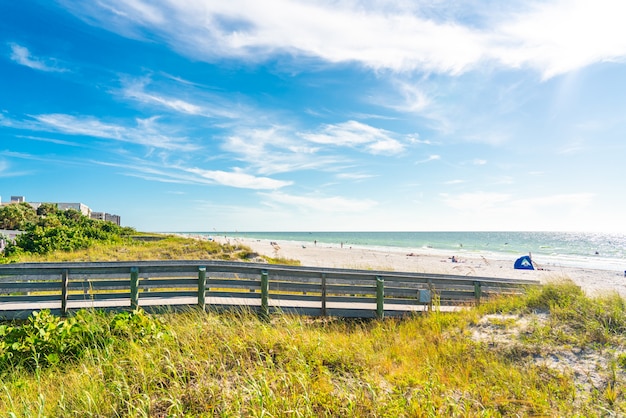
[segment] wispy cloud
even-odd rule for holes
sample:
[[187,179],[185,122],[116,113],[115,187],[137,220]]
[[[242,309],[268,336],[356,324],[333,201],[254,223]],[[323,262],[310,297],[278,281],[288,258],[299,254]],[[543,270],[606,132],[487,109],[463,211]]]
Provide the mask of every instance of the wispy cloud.
[[187,138],[165,135],[162,131],[167,131],[167,127],[158,124],[156,117],[145,119],[136,119],[134,127],[105,122],[95,117],[89,116],[78,116],[63,114],[41,114],[29,116],[32,119],[16,120],[8,120],[0,121],[3,125],[21,129],[26,129],[38,131],[56,132],[71,135],[79,135],[137,144],[152,148],[158,148],[170,150],[191,151],[197,150],[198,146],[191,143]]
[[60,145],[75,147],[80,147],[84,145],[78,143],[69,141],[52,138],[39,137],[35,136],[23,135],[16,135],[16,137],[35,141],[51,143],[53,144]]
[[293,134],[293,130],[286,126],[280,126],[276,125],[268,128],[237,128],[223,140],[223,149],[234,154],[236,158],[247,163],[261,174],[270,174],[302,170],[323,169],[336,164],[345,158],[325,155],[320,155],[321,147],[303,143]]
[[626,30],[621,19],[625,6],[613,0],[556,0],[538,3],[514,2],[502,7],[474,11],[479,25],[470,25],[460,16],[447,12],[445,2],[431,4],[432,10],[419,6],[409,7],[406,2],[368,2],[365,7],[362,2],[345,1],[303,2],[287,0],[208,2],[201,0],[178,2],[158,0],[148,4],[139,0],[114,0],[96,5],[68,0],[64,3],[76,13],[127,36],[140,37],[142,32],[149,31],[171,45],[175,49],[196,58],[207,60],[231,57],[249,60],[262,60],[271,55],[283,52],[317,57],[328,62],[358,62],[375,69],[382,69],[459,74],[486,64],[515,68],[526,67],[533,68],[547,78],[583,67],[595,62],[625,59],[626,53]]
[[278,204],[293,206],[303,211],[328,212],[334,213],[349,212],[360,212],[368,210],[377,205],[376,201],[369,199],[350,199],[340,196],[328,196],[293,195],[280,192],[273,192],[271,193],[261,193],[261,195]]
[[398,154],[404,151],[405,145],[393,137],[391,132],[355,121],[350,121],[332,125],[323,125],[320,130],[316,132],[301,133],[300,136],[308,141],[319,144],[349,147],[364,146],[367,151],[372,154]]
[[[169,80],[173,81],[178,85],[163,85],[163,83],[154,83],[150,77],[134,78],[125,78],[120,92],[123,97],[134,101],[172,111],[177,113],[214,118],[237,119],[247,114],[243,108],[240,113],[233,110],[243,107],[239,104],[235,104],[224,98],[213,94],[209,95],[199,86],[168,76]],[[193,96],[193,101],[187,98]],[[185,87],[182,91],[179,86]]]
[[59,66],[57,60],[53,58],[42,58],[33,56],[29,50],[25,47],[11,42],[9,45],[11,52],[10,59],[21,65],[37,70],[48,72],[66,72],[68,70]]
[[157,163],[136,158],[132,158],[130,162],[124,163],[100,161],[92,161],[96,164],[123,169],[125,175],[141,178],[148,181],[154,181],[163,183],[219,185],[237,188],[259,190],[274,190],[291,185],[293,182],[252,175],[247,173],[240,169],[235,169],[231,171],[217,170],[211,170],[195,167],[190,167],[174,164],[169,164],[165,162]]
[[278,189],[292,184],[294,182],[278,180],[266,177],[259,177],[245,173],[239,170],[228,172],[220,170],[207,170],[195,168],[196,169],[188,169],[185,171],[196,174],[203,178],[208,179],[216,183],[226,186],[240,188],[261,190],[264,189]]
[[336,175],[336,178],[342,180],[362,180],[375,177],[377,176],[370,174],[348,173],[341,173]]
[[12,169],[11,164],[4,159],[0,159],[0,178],[6,178],[17,177],[29,174],[31,174],[31,171],[17,170]]
[[441,160],[441,157],[442,156],[434,154],[436,155],[430,155],[430,156],[426,158],[415,162],[415,164],[421,164],[428,163],[428,162]]

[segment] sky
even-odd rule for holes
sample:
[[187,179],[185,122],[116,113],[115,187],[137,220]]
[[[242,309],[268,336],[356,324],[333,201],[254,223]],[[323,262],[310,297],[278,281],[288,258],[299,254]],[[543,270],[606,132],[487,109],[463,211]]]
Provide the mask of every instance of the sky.
[[626,3],[619,0],[466,0],[228,0],[25,0],[0,2],[0,195],[3,203],[18,195],[32,202],[82,202],[94,210],[121,215],[122,224],[143,231],[569,231],[626,232],[626,24]]

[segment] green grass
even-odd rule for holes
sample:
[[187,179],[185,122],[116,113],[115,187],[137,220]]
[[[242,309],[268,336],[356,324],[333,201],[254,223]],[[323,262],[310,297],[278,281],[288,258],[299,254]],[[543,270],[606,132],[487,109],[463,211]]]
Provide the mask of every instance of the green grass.
[[[128,238],[121,244],[97,243],[85,249],[72,251],[55,251],[44,255],[23,253],[9,261],[16,262],[37,262],[52,261],[56,262],[71,261],[121,261],[144,260],[180,260],[213,259],[232,261],[246,261],[258,257],[249,247],[242,245],[221,244],[211,241],[200,240],[171,235],[160,235],[162,239],[145,241],[137,239]],[[297,260],[260,257],[270,264],[285,264],[300,265]]]
[[[490,301],[475,309],[453,313],[433,313],[406,318],[368,321],[328,320],[275,314],[268,323],[250,312],[212,313],[193,311],[152,316],[140,312],[114,315],[84,310],[73,319],[84,340],[82,346],[74,341],[64,361],[36,362],[27,359],[42,347],[64,347],[49,341],[31,341],[21,359],[0,364],[0,410],[19,416],[175,417],[216,416],[294,417],[341,416],[450,416],[467,417],[530,416],[619,416],[626,413],[626,401],[623,388],[626,364],[624,324],[626,313],[623,300],[617,297],[588,298],[572,284],[561,284],[530,290],[528,296]],[[604,370],[598,366],[601,379],[596,386],[583,391],[569,369],[556,369],[536,361],[538,356],[564,349],[590,351],[611,359]],[[531,320],[528,327],[503,345],[471,337],[486,315],[509,314],[505,317],[527,318],[538,314],[542,320]],[[511,320],[495,317],[493,328],[508,331],[516,326]],[[41,340],[50,332],[49,340],[60,339],[65,334],[48,325]],[[48,324],[50,318],[35,320]]]

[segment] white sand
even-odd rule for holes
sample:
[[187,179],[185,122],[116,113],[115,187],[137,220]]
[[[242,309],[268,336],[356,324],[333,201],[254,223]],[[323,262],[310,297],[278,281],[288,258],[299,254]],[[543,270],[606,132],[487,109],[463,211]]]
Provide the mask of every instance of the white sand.
[[[268,240],[262,240],[221,236],[212,238],[218,242],[234,244],[239,243],[247,246],[260,255],[299,260],[303,266],[380,270],[461,275],[465,276],[528,279],[539,279],[542,283],[570,279],[591,295],[607,294],[615,292],[626,298],[626,278],[622,272],[589,268],[570,267],[542,262],[541,258],[534,256],[533,260],[541,270],[517,270],[513,268],[514,259],[495,259],[450,252],[425,253],[424,250],[386,250],[317,243],[304,243],[288,241],[277,242],[277,247]],[[452,262],[450,258],[453,254],[459,262]]]

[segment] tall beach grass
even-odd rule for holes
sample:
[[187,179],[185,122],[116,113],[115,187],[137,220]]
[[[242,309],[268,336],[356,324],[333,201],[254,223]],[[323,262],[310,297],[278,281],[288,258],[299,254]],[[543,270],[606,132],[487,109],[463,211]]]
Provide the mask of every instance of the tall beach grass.
[[[362,321],[274,315],[268,323],[247,311],[219,313],[193,310],[152,316],[141,312],[118,314],[83,311],[77,320],[86,322],[89,333],[81,350],[61,362],[37,363],[34,367],[18,362],[2,363],[0,370],[0,410],[15,416],[177,417],[216,416],[293,417],[342,416],[420,417],[425,416],[491,417],[508,416],[615,416],[626,414],[626,401],[623,388],[626,357],[624,353],[626,314],[623,300],[615,297],[588,298],[576,287],[567,283],[530,291],[527,296],[493,301],[467,311],[451,313],[434,312],[401,319]],[[538,360],[569,351],[590,351],[598,355],[595,386],[582,386],[574,368],[553,366]],[[487,339],[475,338],[476,329],[485,329],[485,318],[491,318],[488,328],[496,332],[512,331],[524,317],[529,325],[503,342],[494,336]]]

